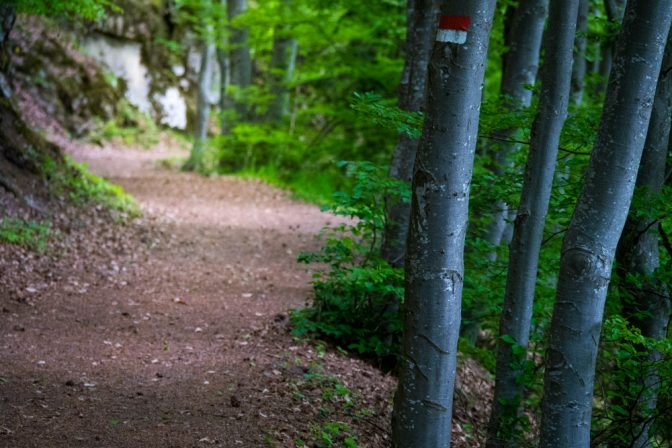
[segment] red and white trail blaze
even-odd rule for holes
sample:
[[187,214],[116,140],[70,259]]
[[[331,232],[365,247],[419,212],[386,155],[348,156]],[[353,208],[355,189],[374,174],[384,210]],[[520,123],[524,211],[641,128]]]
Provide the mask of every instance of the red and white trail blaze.
[[466,43],[468,30],[471,20],[470,16],[452,16],[443,15],[440,18],[436,39],[437,42],[443,42],[461,44]]

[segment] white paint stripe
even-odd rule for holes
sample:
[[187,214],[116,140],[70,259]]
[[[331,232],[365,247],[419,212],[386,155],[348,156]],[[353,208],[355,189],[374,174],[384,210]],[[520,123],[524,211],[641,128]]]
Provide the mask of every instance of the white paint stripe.
[[467,37],[467,33],[466,31],[447,29],[439,29],[436,37],[436,41],[440,42],[444,42],[462,44],[466,43]]

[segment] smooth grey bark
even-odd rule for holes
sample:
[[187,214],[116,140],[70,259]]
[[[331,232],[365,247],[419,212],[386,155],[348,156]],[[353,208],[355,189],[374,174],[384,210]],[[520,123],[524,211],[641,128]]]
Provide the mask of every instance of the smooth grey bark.
[[[661,339],[666,337],[672,307],[668,286],[650,277],[660,265],[659,246],[659,234],[656,222],[643,218],[638,218],[631,214],[627,220],[617,248],[617,273],[621,279],[624,298],[630,296],[623,307],[623,312],[629,322],[641,330],[642,335],[652,338]],[[670,129],[672,116],[672,32],[669,36],[654,100],[652,112],[636,183],[636,187],[645,190],[646,198],[653,200],[660,194],[665,181],[666,171],[666,161],[669,148]],[[644,380],[644,386],[648,389],[645,404],[649,411],[655,410],[657,403],[658,373],[653,369]],[[631,446],[635,448],[648,448],[651,444],[649,438],[649,429],[654,420],[645,420],[645,424],[635,429],[637,435]],[[627,274],[639,274],[644,280],[642,287],[626,285],[625,280]],[[655,362],[661,359],[660,353],[655,352],[650,354],[650,359]]]
[[195,171],[201,171],[203,168],[203,156],[207,141],[208,124],[210,112],[209,96],[211,87],[213,58],[215,51],[214,45],[204,41],[201,56],[201,63],[199,71],[198,86],[197,109],[197,117],[195,126],[194,143],[189,158],[184,166],[184,170]]
[[[509,251],[509,266],[504,301],[500,323],[500,337],[508,334],[520,347],[528,346],[539,254],[543,237],[544,225],[549,205],[561,132],[566,119],[571,89],[573,51],[580,0],[550,0],[549,24],[544,43],[545,60],[541,75],[541,89],[538,109],[532,128],[530,149],[525,170],[523,189],[515,223],[513,237]],[[517,443],[515,427],[525,386],[518,381],[524,372],[519,368],[520,360],[513,353],[511,344],[500,340],[497,349],[495,390],[488,432],[487,448],[514,447]]]
[[405,298],[404,331],[400,364],[399,384],[395,398],[393,421],[393,443],[396,448],[433,448],[450,446],[452,410],[464,269],[464,242],[467,228],[469,193],[477,138],[484,74],[495,0],[445,0],[440,3],[441,14],[453,16],[470,16],[471,22],[465,44],[435,42],[429,68],[425,124],[414,167],[410,224],[405,272]]
[[586,56],[587,44],[588,20],[590,0],[580,0],[579,8],[576,27],[577,32],[575,41],[574,58],[572,73],[571,87],[572,95],[572,102],[575,104],[581,104],[583,99],[584,85],[584,81],[587,69],[587,63]]
[[220,99],[219,103],[220,115],[220,133],[223,135],[227,134],[230,129],[229,128],[226,116],[226,111],[229,109],[230,101],[227,90],[231,82],[230,61],[227,50],[217,48],[217,60],[220,70],[221,77],[220,80]]
[[287,31],[285,26],[278,26],[274,31],[270,67],[270,90],[273,97],[269,105],[267,116],[268,121],[272,123],[277,123],[283,120],[287,116],[289,109],[289,83],[294,76],[295,64],[298,50],[297,41],[287,35]]
[[[503,58],[502,73],[502,79],[500,89],[501,95],[509,99],[506,106],[512,110],[522,107],[529,107],[532,100],[532,92],[527,86],[535,83],[540,55],[540,50],[545,23],[548,11],[548,0],[521,0],[516,7],[510,6],[508,13],[505,34],[505,43],[508,49]],[[515,129],[509,129],[496,132],[498,143],[492,154],[493,164],[489,167],[495,175],[500,176],[504,174],[508,164],[507,158],[516,150],[517,144],[505,142],[514,139]],[[495,205],[493,217],[485,232],[484,239],[494,246],[498,246],[501,242],[507,223],[509,205],[500,199]],[[491,260],[496,259],[496,252],[488,255]]]
[[[219,103],[220,117],[220,133],[223,135],[228,134],[229,128],[227,121],[226,112],[230,106],[230,101],[227,90],[231,82],[231,66],[228,48],[229,44],[228,33],[223,29],[217,47],[217,60],[220,70],[220,99]],[[227,0],[220,0],[220,7],[222,11],[227,11]],[[220,25],[224,28],[224,24]]]
[[[407,17],[406,58],[399,93],[399,106],[403,111],[418,112],[424,109],[428,65],[437,25],[438,0],[408,0]],[[380,255],[393,266],[400,267],[404,266],[404,261],[410,214],[410,203],[394,202],[386,204],[386,221]],[[405,133],[399,133],[388,173],[391,177],[404,181],[410,182],[413,174],[413,166],[417,150],[418,140],[412,138]]]
[[[250,54],[248,39],[248,29],[245,27],[239,27],[231,25],[230,30],[229,43],[230,45],[231,85],[237,89],[236,96],[251,84],[252,80],[252,62]],[[233,21],[237,16],[243,13],[247,10],[247,0],[228,0],[227,5],[229,21]],[[251,118],[251,111],[249,106],[245,101],[238,99],[233,101],[235,110],[239,119],[247,120]]]
[[629,0],[617,42],[615,59],[608,85],[602,117],[580,195],[563,242],[557,291],[550,332],[550,341],[545,367],[540,448],[572,448],[589,446],[595,364],[606,295],[616,248],[628,213],[648,126],[665,44],[672,20],[672,0],[649,1],[643,0]]
[[[598,72],[602,80],[606,81],[609,77],[613,64],[614,42],[604,42],[600,50],[600,58],[598,68]],[[626,0],[604,0],[604,6],[607,16],[610,21],[618,23],[622,22],[624,13]],[[606,85],[602,82],[597,83],[597,89],[598,93],[604,92]]]

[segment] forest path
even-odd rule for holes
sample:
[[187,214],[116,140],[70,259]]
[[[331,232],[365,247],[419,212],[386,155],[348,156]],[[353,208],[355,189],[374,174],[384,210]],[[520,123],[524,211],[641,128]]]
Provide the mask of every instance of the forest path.
[[[288,194],[260,182],[232,177],[207,178],[159,167],[158,161],[181,153],[108,147],[102,149],[83,147],[71,154],[76,160],[88,163],[90,170],[123,186],[142,206],[145,221],[151,221],[164,237],[143,242],[153,246],[145,255],[121,254],[99,267],[93,259],[90,266],[53,275],[65,279],[35,293],[33,308],[11,306],[3,322],[2,357],[7,363],[0,368],[3,385],[0,391],[0,447],[197,447],[211,445],[230,447],[294,446],[293,440],[310,425],[308,403],[292,396],[293,381],[300,381],[315,355],[309,346],[296,343],[287,332],[287,310],[302,304],[309,293],[310,274],[295,261],[298,252],[319,247],[314,235],[332,218],[316,207],[291,200]],[[350,381],[380,395],[381,406],[388,406],[392,381],[359,362],[328,353],[325,363],[338,359]]]

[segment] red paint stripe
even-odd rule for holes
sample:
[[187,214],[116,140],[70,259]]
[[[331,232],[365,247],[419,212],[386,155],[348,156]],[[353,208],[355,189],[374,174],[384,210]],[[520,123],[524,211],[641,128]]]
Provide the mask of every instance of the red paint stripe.
[[468,31],[471,20],[470,16],[451,16],[441,15],[439,23],[439,28],[442,29],[457,30],[464,31]]

